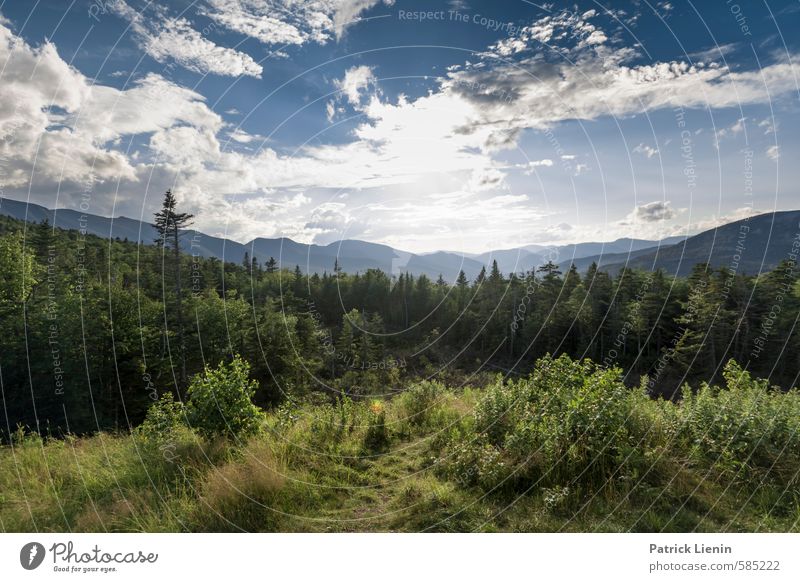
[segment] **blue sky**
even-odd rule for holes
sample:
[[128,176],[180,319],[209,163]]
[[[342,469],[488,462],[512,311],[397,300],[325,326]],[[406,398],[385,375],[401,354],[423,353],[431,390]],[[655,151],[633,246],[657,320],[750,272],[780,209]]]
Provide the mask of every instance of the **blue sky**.
[[329,243],[344,238],[359,238],[419,252],[441,249],[475,252],[523,245],[612,239],[624,236],[651,238],[690,233],[754,213],[799,208],[797,159],[800,2],[589,2],[567,3],[369,0],[210,0],[149,3],[135,0],[0,2],[0,194],[7,197],[112,216],[150,217],[166,187],[173,187],[201,230],[244,242],[258,236],[288,236],[303,242]]

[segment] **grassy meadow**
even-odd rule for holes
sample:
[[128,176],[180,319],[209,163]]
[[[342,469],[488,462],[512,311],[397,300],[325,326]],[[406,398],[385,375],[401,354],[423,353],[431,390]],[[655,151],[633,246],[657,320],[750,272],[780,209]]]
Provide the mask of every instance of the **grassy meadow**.
[[[624,387],[619,371],[564,357],[540,359],[530,377],[511,381],[498,376],[483,386],[447,386],[435,381],[419,381],[393,397],[352,400],[347,397],[286,402],[267,413],[249,404],[246,364],[209,370],[194,379],[186,406],[165,398],[152,406],[143,425],[129,433],[46,439],[20,430],[0,452],[0,528],[4,531],[177,531],[354,532],[389,531],[485,532],[498,531],[641,531],[798,531],[800,527],[800,394],[773,389],[729,361],[722,386],[687,387],[679,402],[652,399],[644,390]],[[210,395],[219,405],[217,418],[202,402]]]

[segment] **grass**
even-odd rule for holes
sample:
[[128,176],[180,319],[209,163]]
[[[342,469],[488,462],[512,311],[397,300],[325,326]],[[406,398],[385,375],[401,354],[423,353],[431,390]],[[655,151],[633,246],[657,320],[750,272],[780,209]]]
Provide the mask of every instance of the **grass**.
[[726,369],[724,387],[700,386],[679,404],[649,399],[643,392],[622,387],[617,371],[600,369],[590,363],[546,358],[529,379],[497,383],[484,389],[450,389],[436,382],[421,382],[390,400],[286,405],[266,415],[258,432],[242,441],[201,437],[187,427],[163,421],[157,431],[54,440],[18,433],[13,445],[0,448],[0,528],[4,531],[296,531],[300,532],[413,531],[461,532],[466,531],[800,531],[800,495],[798,491],[800,399],[796,391],[777,392],[731,363]]

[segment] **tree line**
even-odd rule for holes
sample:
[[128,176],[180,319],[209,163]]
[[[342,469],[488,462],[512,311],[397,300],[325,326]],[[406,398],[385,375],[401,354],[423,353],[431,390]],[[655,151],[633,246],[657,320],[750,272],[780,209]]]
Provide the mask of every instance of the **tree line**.
[[265,408],[289,399],[384,394],[402,390],[411,376],[467,381],[476,373],[526,374],[538,358],[550,353],[590,359],[604,367],[622,367],[628,384],[638,384],[645,374],[651,394],[673,397],[685,382],[715,382],[731,357],[752,373],[787,388],[794,385],[800,368],[797,321],[800,310],[800,285],[794,263],[786,261],[775,270],[756,276],[698,265],[686,279],[625,268],[612,275],[592,265],[585,274],[549,263],[526,273],[501,273],[495,262],[471,281],[461,272],[453,284],[406,272],[394,277],[378,270],[346,274],[334,263],[330,272],[306,274],[298,267],[279,269],[275,257],[246,257],[240,264],[189,255],[181,238],[192,217],[179,211],[170,192],[154,221],[160,235],[153,245],[101,238],[79,231],[58,230],[46,222],[33,225],[5,217],[0,220],[0,375],[4,412],[2,432],[6,436],[19,425],[51,435],[125,429],[140,424],[149,406],[166,392],[183,399],[191,375],[241,354],[257,383],[255,401]]

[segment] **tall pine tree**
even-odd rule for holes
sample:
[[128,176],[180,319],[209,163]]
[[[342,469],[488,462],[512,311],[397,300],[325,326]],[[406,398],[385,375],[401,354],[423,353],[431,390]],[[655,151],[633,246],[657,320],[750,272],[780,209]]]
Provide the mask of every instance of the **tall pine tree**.
[[183,293],[181,275],[181,267],[180,244],[181,231],[191,226],[193,215],[177,211],[177,201],[171,189],[168,189],[165,194],[161,210],[155,213],[154,225],[158,233],[155,243],[162,251],[162,265],[166,266],[167,249],[171,250],[172,266],[175,283],[175,293],[176,315],[180,362],[180,380],[181,388],[186,387],[186,361],[185,334],[182,305],[183,301]]

